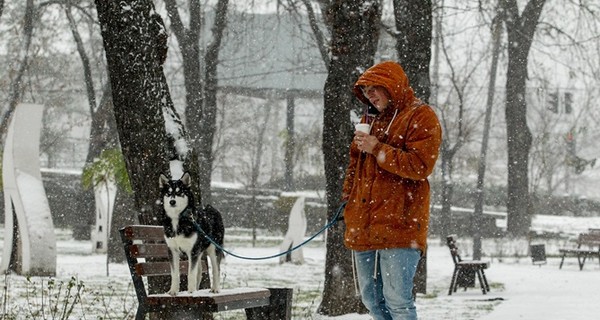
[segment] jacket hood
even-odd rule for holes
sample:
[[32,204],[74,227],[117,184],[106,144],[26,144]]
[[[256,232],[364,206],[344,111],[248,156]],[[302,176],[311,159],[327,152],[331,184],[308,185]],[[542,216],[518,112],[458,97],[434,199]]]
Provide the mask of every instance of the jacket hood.
[[353,92],[358,99],[368,106],[372,105],[362,92],[361,87],[368,86],[382,86],[387,90],[391,97],[393,108],[388,109],[402,109],[403,106],[412,104],[416,98],[412,89],[409,84],[408,78],[400,64],[392,61],[385,61],[371,67],[362,74],[353,87]]

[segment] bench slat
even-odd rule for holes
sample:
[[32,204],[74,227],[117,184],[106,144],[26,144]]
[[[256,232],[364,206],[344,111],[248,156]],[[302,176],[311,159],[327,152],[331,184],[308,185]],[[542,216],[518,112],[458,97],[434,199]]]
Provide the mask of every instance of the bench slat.
[[[151,276],[170,275],[170,264],[167,260],[163,262],[142,262],[135,265],[135,271],[137,275],[142,276]],[[187,261],[180,261],[180,272],[183,274],[187,274]]]
[[204,311],[215,312],[246,308],[261,307],[269,304],[270,300],[270,290],[262,288],[242,288],[245,290],[240,289],[224,290],[220,293],[216,294],[209,293],[208,290],[202,290],[191,293],[182,292],[175,296],[171,296],[167,294],[156,294],[148,296],[146,302],[150,308],[156,308],[160,309],[165,308],[186,308],[193,309],[197,308]]
[[594,247],[600,246],[600,233],[596,232],[593,233],[581,234],[580,235],[578,241],[579,244],[583,245],[592,246],[596,246]]
[[138,258],[146,258],[150,257],[157,258],[168,258],[168,254],[169,250],[166,244],[135,244],[130,246],[130,250],[133,257]]
[[148,295],[148,304],[166,304],[175,305],[198,304],[220,304],[246,300],[269,298],[270,296],[270,291],[265,288],[238,288],[234,289],[224,289],[219,293],[210,293],[208,289],[199,290],[192,293],[186,292],[181,292],[176,296],[172,296],[168,294],[154,294]]
[[[153,276],[170,275],[170,263],[167,261],[160,261],[156,262],[140,262],[135,265],[135,271],[137,275],[142,276]],[[180,261],[180,274],[188,274],[188,261],[182,260],[184,261]],[[202,260],[202,269],[203,273],[208,273],[208,267],[206,261]]]
[[468,261],[461,261],[456,263],[458,264],[465,267],[482,268],[486,269],[489,268],[489,262],[485,262],[477,260],[472,260]]
[[560,254],[561,253],[574,254],[589,254],[591,255],[595,254],[599,254],[600,252],[599,250],[578,249],[577,249],[576,248],[574,249],[559,249]]
[[150,241],[154,240],[159,241],[164,240],[164,231],[162,226],[133,225],[123,228],[123,236],[128,240],[139,240]]

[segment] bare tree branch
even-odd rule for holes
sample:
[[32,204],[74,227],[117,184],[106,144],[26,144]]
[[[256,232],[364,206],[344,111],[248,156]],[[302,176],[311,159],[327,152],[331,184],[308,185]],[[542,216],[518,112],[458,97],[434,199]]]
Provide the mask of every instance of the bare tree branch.
[[76,44],[77,50],[81,59],[84,73],[84,78],[87,95],[89,104],[90,112],[90,116],[93,117],[95,113],[96,105],[96,99],[91,69],[90,62],[85,50],[82,39],[79,33],[77,28],[77,24],[74,19],[71,12],[71,7],[67,4],[65,11],[74,40]]
[[315,41],[316,43],[324,63],[327,69],[329,69],[330,60],[329,55],[329,51],[323,33],[320,29],[317,23],[317,19],[312,5],[309,0],[302,0],[307,10],[310,26],[312,30],[315,37]]
[[27,69],[28,65],[29,52],[34,26],[36,20],[36,12],[33,0],[27,0],[26,4],[23,28],[23,42],[19,52],[19,66],[16,72],[16,76],[11,83],[10,88],[8,101],[9,101],[8,109],[4,111],[0,120],[0,135],[3,141],[8,128],[8,123],[18,103],[20,102],[22,93],[22,78]]

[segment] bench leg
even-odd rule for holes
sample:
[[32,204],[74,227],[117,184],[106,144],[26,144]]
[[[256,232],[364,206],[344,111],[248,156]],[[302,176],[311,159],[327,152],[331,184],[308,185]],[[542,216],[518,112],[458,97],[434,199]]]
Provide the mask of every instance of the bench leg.
[[451,295],[455,290],[455,286],[456,280],[458,273],[457,267],[455,267],[451,280],[451,282],[448,295]]
[[586,256],[584,253],[583,258],[582,260],[581,255],[578,255],[577,257],[579,265],[580,270],[582,270],[586,260],[587,256],[587,254]]
[[480,270],[482,275],[486,290],[488,293],[490,290],[490,289],[485,273],[484,269],[482,269]]
[[269,306],[258,307],[245,309],[247,318],[249,320],[291,320],[291,309],[292,305],[293,289],[289,288],[269,288],[271,293]]
[[484,274],[482,269],[479,269],[476,271],[477,275],[481,288],[483,294],[486,294],[488,290],[487,291],[487,287],[483,279],[485,278]]
[[483,282],[480,272],[480,270],[476,270],[477,277],[479,281],[481,289],[483,294],[486,294],[486,292]]
[[562,269],[563,264],[565,259],[565,255],[567,254],[563,254],[561,260],[559,267],[559,269]]

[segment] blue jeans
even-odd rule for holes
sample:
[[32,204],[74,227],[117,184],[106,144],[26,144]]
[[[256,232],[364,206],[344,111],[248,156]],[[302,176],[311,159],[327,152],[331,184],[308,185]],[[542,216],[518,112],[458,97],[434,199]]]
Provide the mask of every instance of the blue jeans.
[[417,315],[412,292],[413,282],[420,256],[420,250],[407,248],[388,249],[365,251],[355,251],[355,261],[362,302],[366,307],[374,320],[417,320]]

